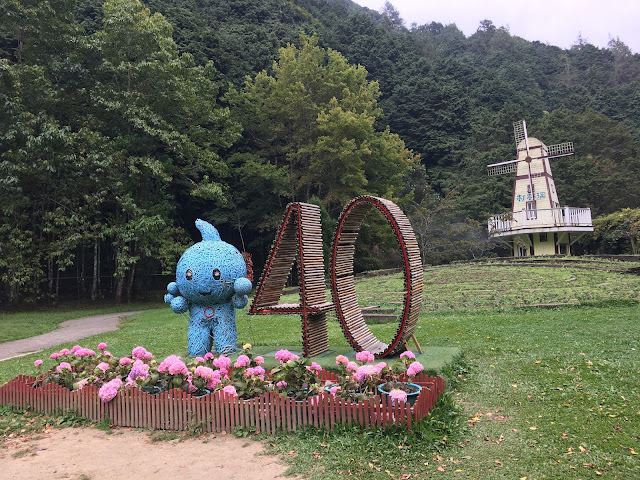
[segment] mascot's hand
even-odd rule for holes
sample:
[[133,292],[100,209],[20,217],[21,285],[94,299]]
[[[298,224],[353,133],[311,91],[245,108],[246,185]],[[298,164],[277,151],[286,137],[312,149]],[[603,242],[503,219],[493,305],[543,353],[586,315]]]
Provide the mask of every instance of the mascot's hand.
[[234,307],[238,309],[246,306],[248,302],[248,298],[247,294],[251,291],[252,285],[250,281],[246,277],[242,277],[235,280],[234,285],[234,289],[235,293],[232,298],[232,302]]
[[251,291],[252,285],[248,279],[244,277],[239,277],[241,278],[236,279],[234,283],[234,290],[236,294],[241,295],[247,295]]
[[177,296],[179,297],[175,297],[170,301],[171,305],[171,309],[176,313],[185,313],[189,309],[187,300],[183,297],[181,296]]
[[175,297],[176,296],[180,295],[179,289],[177,283],[175,282],[171,282],[167,285],[167,289],[168,293]]
[[246,306],[248,302],[248,296],[246,295],[240,295],[236,294],[232,296],[232,301],[234,308],[238,309],[242,308]]

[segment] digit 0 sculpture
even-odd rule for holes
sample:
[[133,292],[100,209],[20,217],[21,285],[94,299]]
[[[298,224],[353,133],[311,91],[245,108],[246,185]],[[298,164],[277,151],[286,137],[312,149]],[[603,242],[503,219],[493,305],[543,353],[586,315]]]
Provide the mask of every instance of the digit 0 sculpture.
[[[354,199],[346,206],[338,221],[332,248],[331,263],[331,284],[333,303],[325,300],[324,264],[322,249],[322,234],[319,206],[303,203],[292,203],[288,205],[258,285],[249,314],[271,314],[294,313],[302,315],[303,352],[306,357],[316,356],[328,350],[327,313],[335,309],[345,336],[356,351],[367,350],[379,357],[393,355],[405,349],[406,343],[412,336],[417,325],[422,299],[422,267],[418,245],[410,222],[401,210],[391,201],[371,196],[362,196]],[[366,325],[356,296],[353,272],[353,257],[360,226],[365,216],[373,208],[380,210],[390,224],[401,250],[403,261],[404,285],[403,311],[396,334],[389,344],[379,341]],[[278,304],[281,294],[296,258],[298,267],[300,296],[300,304]]]
[[[367,350],[377,356],[384,357],[400,353],[404,350],[406,344],[413,334],[417,325],[422,301],[423,271],[419,248],[410,222],[400,208],[391,201],[371,196],[362,196],[354,199],[345,207],[338,221],[332,248],[331,273],[332,295],[335,303],[337,315],[344,333],[351,346],[357,351]],[[356,297],[353,270],[353,260],[355,245],[361,224],[365,216],[372,208],[376,208],[385,216],[393,231],[402,253],[405,292],[404,290],[403,309],[395,336],[388,345],[377,339],[366,325]]]

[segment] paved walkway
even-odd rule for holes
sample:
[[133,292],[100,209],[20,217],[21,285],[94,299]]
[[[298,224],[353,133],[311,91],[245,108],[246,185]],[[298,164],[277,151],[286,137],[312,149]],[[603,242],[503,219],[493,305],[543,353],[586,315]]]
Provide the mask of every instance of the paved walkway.
[[40,335],[24,339],[12,341],[4,343],[0,343],[0,361],[6,360],[36,352],[67,342],[73,342],[77,340],[98,334],[117,330],[119,324],[123,318],[134,314],[141,313],[141,311],[130,311],[99,315],[62,322],[57,330]]

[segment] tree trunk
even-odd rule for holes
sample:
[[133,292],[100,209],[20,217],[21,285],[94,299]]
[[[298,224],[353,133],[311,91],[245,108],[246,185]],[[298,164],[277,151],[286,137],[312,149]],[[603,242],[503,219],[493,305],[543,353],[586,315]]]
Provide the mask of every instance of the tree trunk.
[[53,261],[51,257],[49,257],[47,262],[48,274],[48,292],[50,296],[53,294],[53,285],[54,281],[53,270]]
[[80,271],[79,275],[80,279],[79,284],[79,297],[83,299],[86,298],[86,283],[85,260],[85,248],[81,247],[80,262]]
[[60,277],[60,271],[59,266],[56,271],[56,277],[55,286],[56,284],[55,291],[55,301],[57,304],[59,297]]
[[94,237],[93,256],[93,275],[91,295],[91,299],[94,303],[97,298],[98,285],[99,273],[99,266],[98,257],[99,253],[98,244],[98,239]]
[[115,303],[116,305],[120,305],[122,300],[122,294],[124,289],[125,277],[124,275],[118,275],[116,280],[115,297]]
[[131,304],[132,298],[132,293],[135,274],[136,267],[135,263],[130,270],[129,275],[127,289],[127,302]]

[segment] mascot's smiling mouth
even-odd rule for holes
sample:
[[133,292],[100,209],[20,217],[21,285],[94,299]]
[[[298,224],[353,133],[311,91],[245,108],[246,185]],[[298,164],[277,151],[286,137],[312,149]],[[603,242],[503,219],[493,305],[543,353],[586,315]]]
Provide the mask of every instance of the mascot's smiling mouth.
[[201,291],[198,292],[199,294],[204,295],[210,295],[213,291],[213,289],[210,290],[205,292]]

